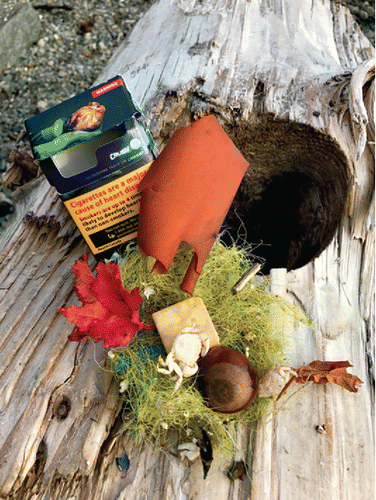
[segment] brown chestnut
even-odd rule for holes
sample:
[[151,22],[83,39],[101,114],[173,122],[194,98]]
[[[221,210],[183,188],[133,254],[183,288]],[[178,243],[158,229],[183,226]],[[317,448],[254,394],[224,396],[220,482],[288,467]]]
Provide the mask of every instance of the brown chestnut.
[[203,383],[204,396],[208,405],[214,411],[222,413],[234,413],[244,409],[249,406],[256,396],[258,383],[257,376],[253,370],[247,358],[239,351],[232,348],[220,346],[211,347],[206,355],[199,360],[199,375]]

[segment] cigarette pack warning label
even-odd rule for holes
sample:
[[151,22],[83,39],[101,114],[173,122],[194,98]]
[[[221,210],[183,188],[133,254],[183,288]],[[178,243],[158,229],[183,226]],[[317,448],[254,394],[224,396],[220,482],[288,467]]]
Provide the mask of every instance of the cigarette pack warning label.
[[133,239],[137,236],[139,209],[141,195],[138,191],[138,186],[151,164],[151,162],[133,171],[83,195],[81,195],[64,202],[67,208],[93,253],[97,254]]
[[116,79],[110,82],[91,92],[93,98],[97,98],[105,93],[109,92],[115,88],[120,87],[124,84],[121,78]]

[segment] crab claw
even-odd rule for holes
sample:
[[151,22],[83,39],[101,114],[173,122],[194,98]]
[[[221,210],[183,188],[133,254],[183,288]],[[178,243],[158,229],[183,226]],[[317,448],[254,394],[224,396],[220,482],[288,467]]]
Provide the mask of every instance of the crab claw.
[[198,334],[202,342],[202,346],[201,357],[204,357],[207,353],[209,351],[210,345],[210,341],[206,333],[200,333]]
[[182,371],[183,377],[190,377],[194,375],[198,370],[198,366],[196,362],[193,366],[185,365],[179,365]]

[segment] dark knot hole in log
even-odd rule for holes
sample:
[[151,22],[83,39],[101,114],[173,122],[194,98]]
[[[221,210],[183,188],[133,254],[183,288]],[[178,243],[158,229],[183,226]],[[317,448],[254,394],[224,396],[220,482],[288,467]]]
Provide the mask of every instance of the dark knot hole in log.
[[66,396],[62,396],[59,400],[55,402],[53,414],[57,419],[58,421],[65,420],[68,416],[71,410],[71,402],[70,398]]
[[228,134],[250,164],[232,204],[224,226],[226,230],[222,238],[227,245],[234,241],[241,244],[250,243],[254,249],[253,253],[265,261],[263,272],[268,273],[271,268],[285,267],[289,270],[301,267],[319,255],[330,243],[340,223],[346,209],[349,187],[349,169],[346,157],[334,139],[308,125],[285,119],[280,119],[270,114],[256,115],[246,121],[223,125]]

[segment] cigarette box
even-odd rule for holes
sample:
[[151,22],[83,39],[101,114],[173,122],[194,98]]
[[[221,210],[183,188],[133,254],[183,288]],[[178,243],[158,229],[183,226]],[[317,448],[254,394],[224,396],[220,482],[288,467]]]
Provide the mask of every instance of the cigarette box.
[[121,77],[117,76],[25,121],[34,156],[39,162],[43,171],[51,185],[55,187],[91,250],[97,256],[135,239],[137,235],[140,196],[138,185],[157,155],[157,147],[148,126],[146,126],[143,112],[134,100]]

